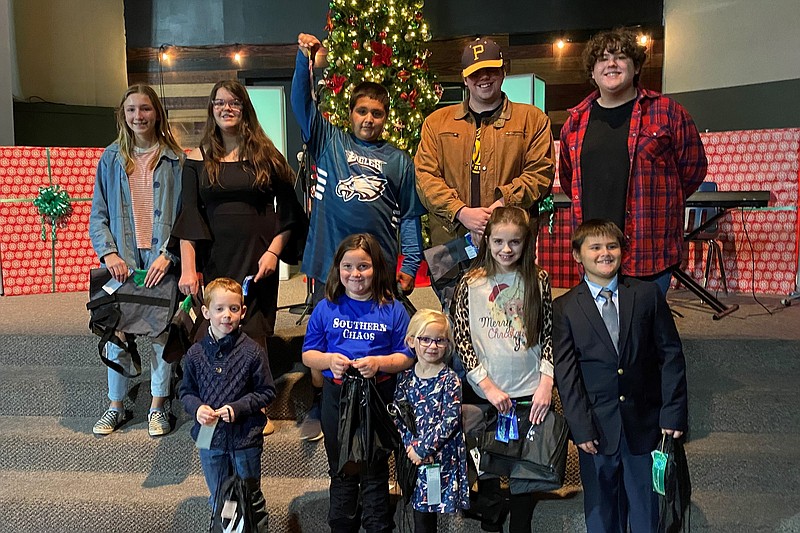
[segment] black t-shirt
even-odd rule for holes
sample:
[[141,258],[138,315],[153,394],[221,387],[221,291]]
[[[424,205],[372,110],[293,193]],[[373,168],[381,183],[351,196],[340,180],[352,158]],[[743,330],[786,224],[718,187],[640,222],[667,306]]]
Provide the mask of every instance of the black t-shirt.
[[492,110],[478,113],[470,109],[471,113],[476,125],[476,135],[472,153],[471,170],[470,198],[468,203],[470,207],[481,207],[481,201],[480,179],[481,159],[480,141],[481,133],[481,126],[484,120],[491,118],[502,106],[502,103]]
[[614,221],[624,232],[627,193],[630,165],[627,141],[635,99],[614,108],[604,108],[596,102],[592,105],[587,130],[583,142],[580,162],[582,175],[582,198],[583,220],[598,218]]

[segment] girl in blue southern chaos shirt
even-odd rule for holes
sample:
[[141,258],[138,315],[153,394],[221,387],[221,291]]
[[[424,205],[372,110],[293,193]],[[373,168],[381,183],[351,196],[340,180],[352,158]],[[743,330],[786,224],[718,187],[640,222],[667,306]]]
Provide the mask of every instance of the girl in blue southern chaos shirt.
[[388,454],[383,454],[359,474],[338,473],[338,424],[342,377],[350,367],[366,378],[375,378],[378,391],[384,404],[391,402],[395,386],[394,374],[412,366],[415,359],[403,342],[409,318],[402,304],[392,297],[392,286],[394,281],[377,240],[371,234],[356,234],[348,237],[340,244],[329,272],[325,289],[326,297],[315,308],[309,320],[303,348],[303,363],[324,373],[321,421],[331,480],[329,522],[332,532],[358,530],[360,525],[368,532],[389,532],[393,529],[388,486],[389,475]]

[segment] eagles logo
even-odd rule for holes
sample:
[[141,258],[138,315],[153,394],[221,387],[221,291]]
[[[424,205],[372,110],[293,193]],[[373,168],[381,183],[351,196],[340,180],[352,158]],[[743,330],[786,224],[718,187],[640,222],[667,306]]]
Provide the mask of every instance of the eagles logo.
[[356,176],[352,176],[346,179],[339,181],[336,188],[336,194],[346,202],[356,198],[360,201],[365,202],[371,202],[376,200],[382,196],[387,184],[387,179],[371,175],[362,175]]

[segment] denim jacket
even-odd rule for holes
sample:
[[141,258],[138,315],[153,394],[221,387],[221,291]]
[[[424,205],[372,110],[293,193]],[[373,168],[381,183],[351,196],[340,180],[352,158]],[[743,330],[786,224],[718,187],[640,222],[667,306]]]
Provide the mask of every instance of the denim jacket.
[[[131,267],[139,266],[143,268],[149,265],[137,265],[137,250],[130,188],[123,160],[117,143],[113,143],[104,150],[97,167],[91,212],[89,222],[89,235],[94,249],[101,261],[104,256],[115,252]],[[181,164],[183,154],[178,155],[168,148],[163,148],[159,156],[153,178],[154,196],[153,235],[151,250],[154,256],[163,254],[175,264],[179,258],[166,251],[172,227],[177,215],[181,194]]]

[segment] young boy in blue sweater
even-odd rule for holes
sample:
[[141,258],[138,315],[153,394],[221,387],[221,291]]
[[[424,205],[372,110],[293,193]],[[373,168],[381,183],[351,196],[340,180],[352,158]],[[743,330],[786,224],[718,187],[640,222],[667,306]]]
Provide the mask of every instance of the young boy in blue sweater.
[[242,287],[230,278],[217,278],[206,287],[204,295],[203,315],[210,323],[208,334],[189,349],[184,359],[184,376],[180,391],[180,397],[187,412],[193,415],[196,422],[190,433],[196,441],[202,426],[214,426],[210,446],[199,451],[202,468],[211,495],[210,502],[213,511],[221,483],[235,472],[246,482],[252,493],[252,505],[257,521],[259,532],[267,530],[266,503],[260,488],[263,441],[262,431],[266,422],[266,417],[262,410],[275,398],[275,389],[266,353],[262,347],[238,329],[245,312]]

